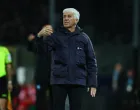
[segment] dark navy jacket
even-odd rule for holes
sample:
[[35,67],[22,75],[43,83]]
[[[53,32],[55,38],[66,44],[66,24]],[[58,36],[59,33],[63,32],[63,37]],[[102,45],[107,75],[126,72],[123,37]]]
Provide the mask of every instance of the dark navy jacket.
[[53,84],[71,84],[82,85],[90,87],[97,87],[97,65],[93,47],[91,42],[88,36],[83,32],[81,30],[79,27],[76,27],[76,31],[72,33],[73,32],[70,32],[66,29],[64,27],[60,27],[59,29],[50,36],[49,36],[45,39],[45,43],[50,46],[49,47],[49,48],[52,52],[52,57],[51,76],[50,83]]

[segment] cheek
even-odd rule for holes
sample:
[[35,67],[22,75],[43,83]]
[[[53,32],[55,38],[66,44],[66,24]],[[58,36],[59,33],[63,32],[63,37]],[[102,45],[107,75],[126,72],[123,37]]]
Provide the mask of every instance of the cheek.
[[71,25],[72,24],[76,24],[76,21],[72,19],[73,20],[70,20]]
[[75,21],[75,24],[77,24],[77,21]]
[[76,25],[78,22],[77,18],[75,21]]
[[74,19],[73,24],[77,24],[77,23]]

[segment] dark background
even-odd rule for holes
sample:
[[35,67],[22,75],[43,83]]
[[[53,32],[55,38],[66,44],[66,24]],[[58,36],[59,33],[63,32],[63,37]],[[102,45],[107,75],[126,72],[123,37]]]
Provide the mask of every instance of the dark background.
[[[79,25],[82,29],[86,25],[90,25],[93,27],[92,29],[94,33],[93,39],[96,44],[101,44],[105,42],[108,42],[115,43],[117,39],[117,41],[122,43],[125,44],[130,44],[132,40],[132,20],[133,16],[132,12],[133,12],[132,6],[133,4],[132,0],[79,0],[56,0],[56,7],[55,11],[57,16],[56,21],[57,22],[60,20],[63,9],[69,7],[73,7],[80,11],[81,16]],[[26,36],[31,33],[37,33],[44,24],[48,24],[49,14],[49,1],[47,0],[13,0],[15,1],[7,0],[1,0],[0,3],[1,10],[0,11],[1,16],[0,17],[0,37],[1,41],[2,41],[9,44],[20,44],[20,43],[24,44]]]

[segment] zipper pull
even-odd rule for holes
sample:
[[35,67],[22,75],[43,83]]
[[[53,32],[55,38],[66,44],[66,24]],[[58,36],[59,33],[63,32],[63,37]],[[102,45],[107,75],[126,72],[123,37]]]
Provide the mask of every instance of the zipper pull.
[[77,48],[78,50],[82,50],[82,48],[78,47]]
[[79,50],[79,47],[76,48]]

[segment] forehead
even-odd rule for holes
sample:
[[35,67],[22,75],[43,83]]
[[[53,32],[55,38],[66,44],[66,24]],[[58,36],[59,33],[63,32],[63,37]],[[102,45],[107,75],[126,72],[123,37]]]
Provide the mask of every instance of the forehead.
[[74,13],[72,12],[64,12],[63,15],[74,15]]

